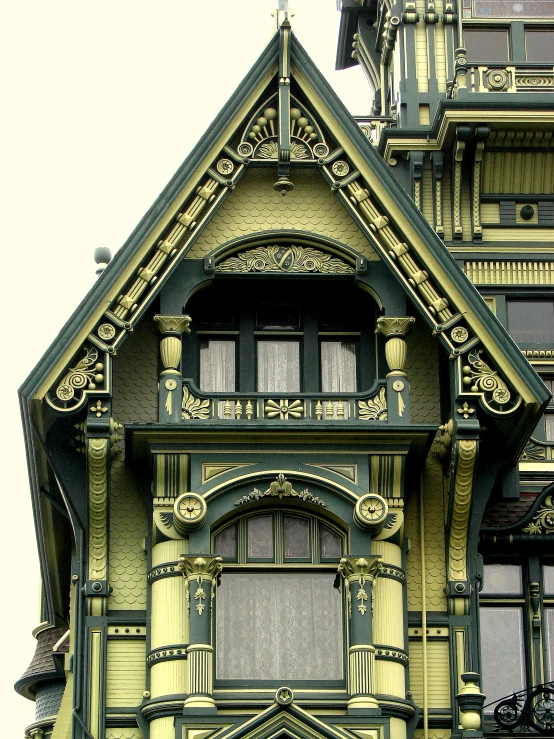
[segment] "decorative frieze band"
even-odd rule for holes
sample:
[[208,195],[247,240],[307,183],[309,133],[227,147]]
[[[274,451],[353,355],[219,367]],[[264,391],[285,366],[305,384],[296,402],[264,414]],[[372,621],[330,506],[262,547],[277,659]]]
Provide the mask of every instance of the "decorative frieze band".
[[404,571],[400,568],[394,565],[383,563],[382,565],[382,569],[379,574],[379,578],[386,578],[395,580],[399,582],[404,585],[406,582],[406,575]]
[[464,265],[464,272],[474,285],[554,285],[554,262],[520,261],[467,261]]
[[148,574],[147,578],[149,585],[156,581],[168,577],[179,577],[182,575],[181,571],[178,567],[178,561],[172,562],[164,563],[151,569]]
[[408,653],[396,647],[376,644],[375,647],[375,660],[383,660],[396,662],[407,666],[409,661]]
[[189,645],[187,644],[177,644],[175,645],[170,645],[159,647],[149,652],[146,659],[147,666],[151,667],[153,665],[164,661],[175,660],[183,660],[188,658],[187,650]]

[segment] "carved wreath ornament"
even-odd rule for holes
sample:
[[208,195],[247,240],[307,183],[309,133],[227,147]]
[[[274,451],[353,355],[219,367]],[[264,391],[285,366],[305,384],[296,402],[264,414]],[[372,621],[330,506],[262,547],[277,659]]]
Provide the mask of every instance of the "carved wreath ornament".
[[244,496],[235,502],[236,507],[237,506],[266,497],[294,497],[326,508],[325,502],[311,493],[306,489],[299,493],[293,489],[292,483],[288,481],[283,473],[279,473],[275,481],[271,483],[268,489],[263,492],[256,488],[249,494]]
[[304,247],[292,245],[273,245],[264,247],[259,247],[242,252],[221,262],[217,268],[217,272],[261,272],[322,273],[354,273],[354,268],[342,260],[324,252],[311,247]]

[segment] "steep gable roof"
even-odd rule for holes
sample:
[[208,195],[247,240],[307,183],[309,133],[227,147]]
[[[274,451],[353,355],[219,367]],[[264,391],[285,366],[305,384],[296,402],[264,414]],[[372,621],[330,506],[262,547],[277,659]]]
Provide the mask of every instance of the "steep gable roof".
[[[326,82],[295,37],[290,44],[290,76],[316,120],[324,127],[331,146],[313,147],[313,153],[300,165],[318,168],[367,241],[368,251],[386,263],[423,317],[459,365],[459,393],[478,398],[493,414],[509,414],[521,405],[525,409],[513,434],[523,436],[532,428],[548,398],[547,390],[440,241]],[[270,96],[277,92],[280,57],[280,35],[276,34],[222,112],[153,205],[58,336],[20,390],[25,403],[45,400],[59,412],[78,410],[89,391],[75,393],[71,382],[75,373],[83,375],[94,395],[109,394],[109,361],[180,262],[202,237],[202,231],[235,187],[241,187],[241,179],[253,151],[245,136]],[[217,170],[216,163],[223,155],[232,165],[232,174]],[[454,328],[463,339],[452,340]],[[479,353],[483,350],[489,359],[485,361]]]

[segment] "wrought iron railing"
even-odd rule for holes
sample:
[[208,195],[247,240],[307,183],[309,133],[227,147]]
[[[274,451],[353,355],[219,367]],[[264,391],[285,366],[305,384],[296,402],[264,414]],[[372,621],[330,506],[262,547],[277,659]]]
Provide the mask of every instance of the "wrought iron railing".
[[494,731],[512,734],[538,733],[546,735],[554,736],[554,682],[548,682],[512,694],[484,706],[484,710],[495,705],[493,716],[496,724]]

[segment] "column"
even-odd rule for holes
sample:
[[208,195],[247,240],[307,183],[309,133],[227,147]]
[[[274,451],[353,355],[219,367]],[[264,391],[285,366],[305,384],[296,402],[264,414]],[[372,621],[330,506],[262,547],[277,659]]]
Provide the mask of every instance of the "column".
[[380,710],[374,694],[374,661],[375,649],[372,644],[372,589],[374,580],[381,567],[380,557],[369,555],[363,557],[349,555],[341,559],[338,570],[343,579],[346,595],[349,624],[349,645],[348,678],[350,697],[348,708],[348,713],[373,711]]
[[391,317],[385,316],[377,319],[376,333],[382,333],[386,338],[385,355],[389,370],[387,374],[387,405],[389,422],[405,425],[410,423],[409,385],[405,369],[407,354],[407,346],[404,338],[410,327],[416,320],[412,317]]
[[181,419],[181,377],[182,333],[190,333],[189,327],[191,320],[189,315],[171,316],[156,315],[153,319],[156,323],[162,338],[160,344],[160,354],[163,367],[160,373],[159,384],[159,421],[167,423],[179,423]]
[[213,697],[213,649],[211,642],[212,606],[216,591],[217,579],[222,569],[222,557],[210,555],[191,555],[179,558],[179,567],[185,578],[189,616],[190,644],[187,651],[188,661],[189,695],[185,701],[184,713],[215,713],[216,709]]

